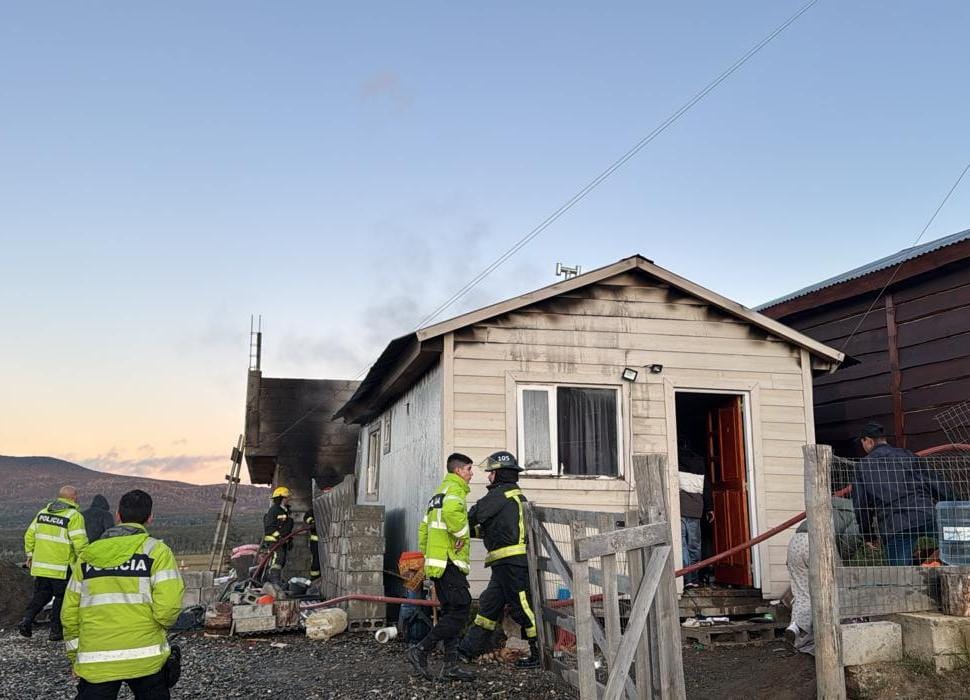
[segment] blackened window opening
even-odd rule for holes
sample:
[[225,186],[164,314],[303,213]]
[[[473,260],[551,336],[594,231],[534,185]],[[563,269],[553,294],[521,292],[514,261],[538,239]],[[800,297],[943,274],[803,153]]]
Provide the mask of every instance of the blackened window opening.
[[612,389],[597,389],[566,387],[559,387],[557,391],[558,441],[558,452],[563,474],[590,476],[618,476],[618,432],[616,391]]

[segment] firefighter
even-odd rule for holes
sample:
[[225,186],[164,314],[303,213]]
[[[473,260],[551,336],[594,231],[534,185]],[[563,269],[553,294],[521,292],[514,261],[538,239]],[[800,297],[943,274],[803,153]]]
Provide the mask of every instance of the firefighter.
[[106,530],[99,539],[83,551],[74,565],[64,602],[63,613],[66,652],[78,681],[77,700],[116,698],[123,682],[127,684],[137,699],[166,700],[170,697],[169,689],[177,679],[178,653],[173,658],[166,631],[176,620],[181,610],[184,587],[174,554],[163,541],[150,537],[145,527],[151,522],[152,497],[144,491],[134,490],[122,495],[118,507],[119,524]]
[[312,510],[305,513],[303,520],[304,524],[310,527],[308,538],[308,544],[311,556],[311,561],[309,575],[310,580],[313,581],[321,577],[321,573],[318,542],[319,540],[315,525],[315,519]]
[[63,486],[59,491],[57,499],[51,502],[37,514],[27,529],[24,536],[27,565],[34,580],[34,592],[23,617],[17,628],[22,636],[31,637],[34,618],[53,597],[50,641],[59,641],[63,639],[60,617],[70,567],[88,543],[83,516],[79,510],[77,490],[71,486]]
[[[272,505],[263,518],[264,534],[262,544],[262,549],[267,552],[292,533],[293,521],[289,514],[289,506],[290,490],[284,486],[279,486],[272,493]],[[281,584],[282,571],[286,563],[287,553],[290,542],[277,546],[270,556],[268,581],[275,584]]]
[[461,631],[467,620],[471,604],[471,599],[467,577],[469,570],[469,527],[465,501],[473,471],[472,460],[463,454],[455,453],[448,457],[446,464],[447,473],[439,488],[430,500],[424,517],[419,526],[419,547],[424,555],[425,574],[433,580],[440,607],[439,621],[426,637],[407,651],[408,660],[420,674],[428,680],[433,679],[428,665],[428,657],[439,641],[444,644],[445,661],[441,676],[445,680],[471,681],[476,677],[459,665],[458,644]]
[[487,493],[472,507],[468,517],[472,535],[483,539],[486,549],[485,566],[492,568],[489,584],[479,597],[479,612],[459,647],[460,654],[467,660],[471,660],[486,650],[490,637],[501,621],[505,606],[509,605],[511,617],[521,626],[523,638],[529,642],[530,655],[515,664],[521,668],[536,668],[540,661],[535,617],[532,608],[526,544],[526,533],[523,503],[527,500],[518,487],[519,473],[523,471],[513,454],[505,450],[493,454],[480,465],[488,475]]

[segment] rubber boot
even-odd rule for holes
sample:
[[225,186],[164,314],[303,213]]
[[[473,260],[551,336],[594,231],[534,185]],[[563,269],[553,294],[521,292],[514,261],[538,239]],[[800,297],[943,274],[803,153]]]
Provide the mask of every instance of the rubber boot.
[[530,656],[517,660],[515,664],[517,668],[526,669],[536,668],[540,666],[541,659],[537,641],[536,639],[529,639]]
[[427,636],[424,640],[410,647],[407,651],[407,659],[418,673],[420,675],[427,680],[432,680],[433,677],[428,666],[428,660],[430,653],[430,646],[429,639]]
[[32,635],[32,620],[28,617],[24,617],[18,624],[17,628],[19,633],[24,637],[30,638]]
[[441,674],[441,679],[445,680],[469,682],[475,680],[476,676],[473,672],[463,669],[460,664],[458,651],[456,649],[446,654],[443,668]]
[[62,627],[58,621],[52,624],[49,634],[49,641],[54,642],[62,641],[64,640]]

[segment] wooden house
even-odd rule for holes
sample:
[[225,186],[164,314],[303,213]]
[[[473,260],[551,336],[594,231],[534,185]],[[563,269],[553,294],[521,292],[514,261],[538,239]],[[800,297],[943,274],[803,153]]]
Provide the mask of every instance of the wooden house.
[[763,305],[759,311],[835,348],[839,348],[858,362],[834,374],[815,378],[814,409],[818,441],[832,445],[837,455],[858,456],[854,440],[863,424],[873,419],[884,424],[893,441],[915,451],[949,442],[935,417],[947,407],[970,399],[970,229],[935,241],[907,249],[797,291]]
[[[803,444],[815,441],[812,417],[812,376],[834,370],[843,358],[840,352],[639,257],[634,257],[419,330],[391,341],[337,417],[361,426],[358,451],[358,502],[384,504],[388,558],[416,546],[416,531],[428,498],[442,478],[444,457],[457,450],[477,461],[500,449],[511,449],[527,469],[520,482],[527,497],[539,504],[593,510],[622,511],[636,503],[629,467],[634,453],[668,454],[671,519],[678,562],[680,545],[677,458],[679,441],[706,455],[714,492],[716,520],[710,534],[715,552],[723,551],[803,510]],[[721,582],[760,587],[767,596],[781,595],[789,582],[785,565],[787,534],[726,561],[714,572]],[[473,543],[473,589],[480,589],[487,577],[480,542]],[[469,503],[484,493],[484,473],[474,477]]]

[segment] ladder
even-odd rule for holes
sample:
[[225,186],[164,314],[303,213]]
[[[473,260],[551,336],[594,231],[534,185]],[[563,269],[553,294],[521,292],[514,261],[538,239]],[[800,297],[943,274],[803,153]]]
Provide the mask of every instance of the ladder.
[[222,501],[221,510],[217,518],[210,558],[209,569],[215,576],[219,576],[222,570],[230,523],[237,499],[236,495],[240,481],[241,464],[243,455],[244,436],[240,435],[237,442],[231,453],[231,464],[229,472],[226,476],[227,483],[225,491],[221,497]]

